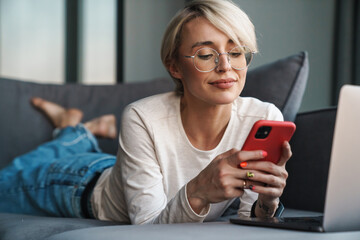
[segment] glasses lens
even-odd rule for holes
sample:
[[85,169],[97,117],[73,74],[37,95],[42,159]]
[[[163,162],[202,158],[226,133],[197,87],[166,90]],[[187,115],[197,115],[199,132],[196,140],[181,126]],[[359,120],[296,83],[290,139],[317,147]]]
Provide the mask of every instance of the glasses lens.
[[230,63],[233,68],[239,70],[245,69],[250,63],[252,59],[252,54],[250,50],[250,49],[245,46],[240,46],[233,48],[229,53]]
[[218,55],[217,52],[212,49],[208,48],[201,48],[203,49],[199,49],[196,54],[194,60],[195,67],[200,71],[205,71],[203,72],[210,71],[216,67],[216,59]]

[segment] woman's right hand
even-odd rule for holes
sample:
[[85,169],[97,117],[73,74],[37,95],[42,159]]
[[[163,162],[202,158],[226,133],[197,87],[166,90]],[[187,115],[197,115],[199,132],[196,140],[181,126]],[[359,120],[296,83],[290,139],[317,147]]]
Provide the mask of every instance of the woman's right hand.
[[239,167],[242,162],[253,160],[260,160],[264,158],[264,152],[260,150],[254,151],[241,151],[234,149],[232,149],[218,156],[204,169],[193,179],[187,184],[187,195],[190,205],[195,212],[199,214],[204,210],[208,208],[210,203],[216,203],[233,198],[242,196],[244,192],[244,186],[251,184],[257,185],[256,183],[250,182],[246,175],[248,171],[240,169]]

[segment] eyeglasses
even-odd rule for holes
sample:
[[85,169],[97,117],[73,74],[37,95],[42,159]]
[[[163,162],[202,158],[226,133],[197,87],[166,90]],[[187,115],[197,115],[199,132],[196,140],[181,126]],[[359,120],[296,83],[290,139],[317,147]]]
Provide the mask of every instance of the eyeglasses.
[[248,67],[253,57],[254,52],[253,52],[246,46],[237,46],[228,52],[223,53],[219,53],[215,50],[211,48],[202,48],[196,51],[196,53],[192,56],[184,56],[184,57],[193,59],[193,63],[196,69],[201,72],[209,72],[215,69],[219,64],[219,59],[220,55],[227,54],[227,59],[232,68],[238,70],[242,70]]

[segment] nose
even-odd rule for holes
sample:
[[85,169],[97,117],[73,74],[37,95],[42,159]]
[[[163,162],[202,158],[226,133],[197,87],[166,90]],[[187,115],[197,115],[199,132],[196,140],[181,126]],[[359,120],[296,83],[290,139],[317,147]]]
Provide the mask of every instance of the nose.
[[223,72],[225,72],[231,70],[230,59],[228,54],[227,53],[223,53],[219,55],[218,66],[216,67],[216,71]]

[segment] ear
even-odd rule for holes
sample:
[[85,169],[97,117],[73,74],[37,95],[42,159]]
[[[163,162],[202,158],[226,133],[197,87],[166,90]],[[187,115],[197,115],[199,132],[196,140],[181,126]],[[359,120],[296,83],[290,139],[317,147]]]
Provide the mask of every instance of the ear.
[[167,68],[172,77],[176,79],[181,79],[183,78],[182,73],[179,68],[175,61],[173,60],[169,62]]

